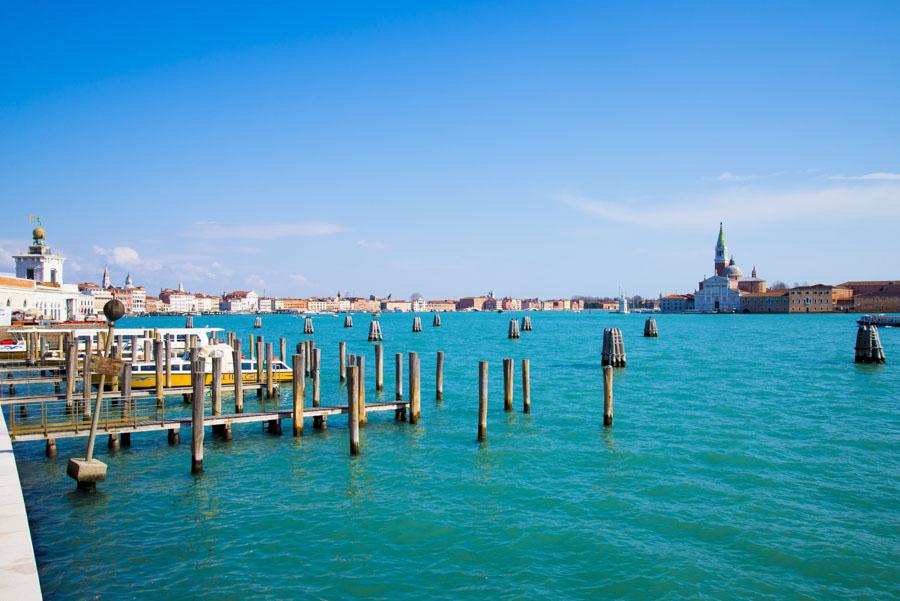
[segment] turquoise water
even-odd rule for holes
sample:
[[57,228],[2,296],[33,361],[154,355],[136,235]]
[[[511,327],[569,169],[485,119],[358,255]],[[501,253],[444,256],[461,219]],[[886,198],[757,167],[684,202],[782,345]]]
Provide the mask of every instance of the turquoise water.
[[[315,432],[309,419],[303,438],[268,435],[259,424],[235,426],[233,442],[218,441],[207,429],[203,475],[191,476],[188,429],[177,448],[168,447],[165,432],[133,434],[133,447],[112,454],[100,443],[100,458],[109,464],[109,478],[94,495],[79,493],[65,474],[66,457],[83,454],[86,440],[59,440],[59,458],[46,460],[42,443],[19,443],[16,450],[44,592],[48,599],[149,598],[164,590],[168,599],[319,598],[657,598],[859,597],[888,599],[900,597],[900,409],[900,330],[881,330],[888,365],[854,366],[855,316],[660,315],[658,339],[643,339],[641,315],[534,313],[534,331],[513,342],[505,337],[510,314],[443,314],[443,328],[432,328],[430,315],[423,317],[424,332],[411,334],[411,315],[383,315],[386,396],[394,397],[393,352],[419,351],[422,365],[422,420],[418,426],[394,423],[392,413],[370,414],[359,457],[349,457],[345,418],[331,417],[327,432]],[[374,353],[366,341],[368,318],[357,314],[355,328],[345,331],[342,318],[317,317],[315,339],[323,351],[323,405],[347,398],[337,379],[337,342],[347,339],[350,352],[367,353],[369,400],[374,399]],[[615,373],[615,427],[602,428],[602,384],[599,358],[603,327],[622,327],[629,365]],[[522,414],[518,365],[514,414],[502,411],[502,357],[532,361],[532,414]],[[477,361],[490,360],[488,442],[477,444]],[[302,320],[289,316],[264,317],[264,336],[302,340]],[[195,317],[195,323],[251,333],[252,316]],[[434,402],[434,352],[446,352],[444,401]],[[122,325],[183,325],[183,319],[147,318]]]

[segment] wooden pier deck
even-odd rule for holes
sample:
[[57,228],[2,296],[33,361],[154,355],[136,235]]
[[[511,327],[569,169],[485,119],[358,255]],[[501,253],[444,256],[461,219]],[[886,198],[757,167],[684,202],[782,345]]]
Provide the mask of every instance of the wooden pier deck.
[[[18,426],[14,424],[10,429],[10,436],[14,442],[19,442],[89,436],[90,418],[79,420],[78,428],[74,427],[72,421]],[[178,430],[183,426],[191,426],[192,419],[190,415],[161,419],[118,420],[101,421],[97,434],[116,434],[172,430]],[[294,416],[292,409],[277,409],[270,411],[265,411],[204,416],[203,427],[231,424],[262,422],[270,422],[274,420],[290,419]],[[303,418],[318,418],[349,413],[347,404],[333,406],[307,407],[303,409]],[[407,408],[408,401],[366,403],[366,412],[377,412],[394,411]]]

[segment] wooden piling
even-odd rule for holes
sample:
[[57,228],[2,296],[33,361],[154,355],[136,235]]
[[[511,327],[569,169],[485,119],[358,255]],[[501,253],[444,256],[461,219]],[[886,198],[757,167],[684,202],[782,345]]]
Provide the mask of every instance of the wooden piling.
[[346,380],[346,342],[342,341],[339,344],[339,381],[342,383]]
[[172,385],[172,344],[170,335],[166,333],[164,346],[165,354],[165,387],[169,389]]
[[531,404],[530,385],[530,359],[522,359],[522,384],[523,406],[523,412],[527,414],[530,413]]
[[256,360],[256,336],[252,334],[249,334],[249,346],[250,360],[252,361]]
[[384,349],[382,344],[375,344],[375,361],[376,383],[376,391],[379,392],[383,391],[384,387],[383,368],[383,361]]
[[420,373],[419,358],[417,352],[409,352],[409,393],[410,397],[409,404],[409,423],[413,424],[417,424],[420,418],[420,409],[421,405],[420,390]]
[[65,371],[65,395],[67,411],[71,411],[74,406],[75,381],[77,373],[77,340],[67,336],[65,344],[65,360],[66,364]]
[[511,319],[509,323],[508,334],[508,339],[516,339],[520,338],[519,324],[516,319]]
[[620,328],[608,328],[604,329],[602,355],[601,362],[603,366],[609,365],[613,367],[618,367],[622,368],[626,367],[626,354],[624,350],[624,343],[622,334]]
[[191,364],[191,375],[193,396],[191,450],[192,458],[191,469],[192,473],[200,473],[203,469],[204,418],[204,407],[205,363],[204,359],[194,359]]
[[533,326],[531,316],[523,316],[521,319],[521,331],[533,331]]
[[357,377],[357,395],[359,406],[358,416],[360,426],[365,426],[367,423],[367,412],[365,408],[366,404],[365,385],[365,360],[364,356],[360,355],[356,357]]
[[143,340],[143,344],[142,361],[148,362],[152,360],[151,357],[153,357],[153,342],[150,338],[146,338]]
[[212,358],[212,363],[211,367],[212,371],[211,386],[211,403],[212,415],[216,416],[221,415],[222,411],[222,358],[217,356]]
[[403,353],[395,353],[395,400],[399,401],[403,400]]
[[412,330],[414,333],[418,333],[422,332],[422,326],[421,317],[417,316],[415,316],[413,320],[413,323]]
[[382,333],[379,322],[374,319],[370,322],[368,337],[368,341],[373,342],[382,341],[383,339]]
[[232,362],[233,360],[233,379],[235,403],[235,413],[243,413],[243,371],[241,347],[241,338],[235,337],[233,341]]
[[276,390],[274,378],[273,351],[273,343],[266,343],[265,355],[266,361],[266,394],[267,398],[273,398],[276,394]]
[[855,350],[855,363],[865,363],[882,364],[886,362],[886,359],[877,326],[876,325],[860,324],[857,331]]
[[432,327],[441,327],[441,318],[440,314],[436,313],[435,312],[433,319]]
[[658,331],[656,322],[653,317],[648,317],[645,322],[644,326],[644,330],[643,337],[658,337]]
[[[132,362],[128,361],[124,363],[119,380],[119,390],[121,398],[121,404],[120,406],[122,422],[126,424],[131,418],[133,405],[132,386]],[[131,432],[121,432],[120,437],[121,446],[131,447]]]
[[504,411],[513,411],[513,358],[508,358],[503,360],[504,390]]
[[314,360],[313,375],[313,402],[315,407],[319,406],[320,402],[321,389],[320,384],[320,367],[319,369],[321,349],[316,347],[313,351]]
[[82,416],[86,418],[91,416],[91,378],[90,357],[92,353],[92,336],[86,337],[84,353],[82,369]]
[[51,438],[47,438],[46,442],[45,453],[48,458],[53,458],[57,456],[57,448],[56,441]]
[[306,317],[304,325],[304,334],[309,335],[314,335],[314,330],[313,321],[311,317]]
[[488,362],[482,360],[479,364],[479,402],[478,425],[478,430],[477,441],[486,441],[487,417],[488,389]]
[[435,391],[435,399],[438,401],[442,400],[443,396],[443,379],[444,357],[444,351],[438,351],[437,353]]
[[358,367],[354,365],[348,366],[348,416],[350,451],[351,455],[358,455],[360,451],[359,437],[360,433],[359,408],[358,387],[359,387],[358,374]]
[[292,419],[293,421],[293,436],[297,437],[303,435],[303,417],[305,389],[305,379],[302,371],[301,364],[303,357],[296,353],[292,358],[292,381],[293,403]]
[[262,399],[263,393],[263,389],[262,385],[264,381],[265,349],[265,343],[263,337],[259,336],[256,341],[256,382],[260,385],[257,389],[258,397]]
[[285,337],[280,337],[280,349],[279,360],[287,364],[288,361],[287,356],[287,341]]
[[603,422],[604,426],[611,426],[613,422],[613,367],[608,365],[603,367],[603,385],[604,389],[603,418]]
[[344,324],[344,328],[352,328],[353,326],[353,322],[352,315],[347,314],[345,317]]

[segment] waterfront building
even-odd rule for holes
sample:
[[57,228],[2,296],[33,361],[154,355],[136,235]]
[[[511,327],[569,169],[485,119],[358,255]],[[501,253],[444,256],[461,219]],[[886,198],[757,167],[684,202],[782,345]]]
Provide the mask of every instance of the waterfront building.
[[281,299],[281,304],[284,310],[301,312],[305,312],[308,308],[308,301],[305,299],[295,299]]
[[162,311],[160,299],[157,297],[147,296],[145,299],[145,309],[146,313],[156,313]]
[[788,290],[783,289],[759,292],[755,292],[742,294],[740,298],[742,313],[787,313],[789,310],[789,295]]
[[196,299],[194,294],[185,291],[183,284],[180,282],[177,289],[164,289],[160,290],[159,297],[161,301],[167,305],[167,311],[175,313],[187,313],[196,311]]
[[426,306],[426,311],[431,312],[452,312],[456,310],[457,300],[443,299],[441,300],[429,300]]
[[554,299],[550,300],[546,300],[542,302],[542,310],[547,311],[553,311],[570,310],[572,307],[572,301],[569,299]]
[[56,253],[46,244],[44,227],[38,226],[32,232],[33,241],[26,253],[12,256],[15,262],[15,274],[0,274],[0,304],[11,313],[14,319],[33,319],[57,321],[83,321],[91,312],[93,305],[91,297],[81,293],[76,285],[65,284],[63,270],[64,257]]
[[258,305],[258,294],[254,291],[235,291],[224,293],[220,305],[220,309],[225,312],[237,313],[242,312],[253,312],[257,311]]
[[883,280],[881,281],[851,281],[840,284],[841,288],[850,288],[853,292],[852,311],[871,313],[900,312],[900,281],[894,280]]
[[660,311],[664,313],[680,313],[694,309],[694,296],[691,294],[672,294],[661,297],[660,302]]
[[723,225],[720,221],[720,228],[715,249],[714,266],[715,275],[705,279],[698,284],[698,288],[694,294],[694,309],[700,311],[712,311],[735,312],[740,310],[740,300],[741,292],[750,293],[758,293],[766,290],[765,280],[758,277],[754,266],[751,278],[744,278],[741,268],[737,265],[733,256],[726,261],[727,252]]
[[411,308],[413,312],[426,312],[427,301],[423,298],[416,298],[411,301]]
[[412,311],[412,304],[410,301],[398,300],[386,300],[381,302],[381,310],[385,311],[400,312],[408,312]]
[[699,282],[698,289],[694,294],[694,309],[698,311],[711,312],[737,312],[740,308],[740,294],[737,288],[737,280],[724,276],[714,275]]
[[542,303],[539,299],[535,298],[531,298],[529,299],[522,299],[521,304],[522,310],[542,310]]
[[754,266],[751,273],[751,277],[739,279],[738,284],[738,288],[741,292],[754,293],[765,293],[767,289],[766,279],[758,278],[756,267]]
[[799,286],[789,290],[789,313],[807,313],[830,312],[837,310],[840,302],[852,300],[853,289],[821,284],[807,286]]
[[478,296],[476,297],[461,297],[457,303],[457,311],[471,310],[482,311],[485,303],[491,297],[487,296]]

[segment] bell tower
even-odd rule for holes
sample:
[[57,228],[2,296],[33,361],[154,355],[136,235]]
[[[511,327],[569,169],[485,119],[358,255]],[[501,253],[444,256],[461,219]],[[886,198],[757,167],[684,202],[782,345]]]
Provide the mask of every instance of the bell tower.
[[715,260],[714,264],[715,274],[718,276],[722,276],[726,267],[728,266],[727,253],[727,249],[725,243],[723,224],[721,221],[715,252]]

